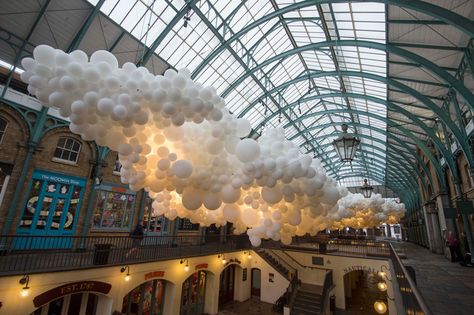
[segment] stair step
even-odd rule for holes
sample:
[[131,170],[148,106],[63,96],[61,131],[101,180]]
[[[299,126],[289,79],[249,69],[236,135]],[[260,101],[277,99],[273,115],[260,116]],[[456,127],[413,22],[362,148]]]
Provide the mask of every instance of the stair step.
[[293,306],[291,309],[291,314],[297,314],[314,315],[312,314],[318,315],[320,314],[320,310],[318,309],[309,309],[303,306],[297,306],[293,305]]

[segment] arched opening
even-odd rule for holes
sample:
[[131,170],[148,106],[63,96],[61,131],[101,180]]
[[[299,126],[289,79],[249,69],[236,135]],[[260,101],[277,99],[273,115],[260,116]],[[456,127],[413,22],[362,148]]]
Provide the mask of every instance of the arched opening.
[[58,314],[79,315],[85,314],[86,315],[91,315],[100,314],[102,308],[100,304],[102,299],[110,299],[106,296],[90,292],[80,292],[72,294],[66,295],[49,302],[36,309],[31,315],[54,315]]
[[[386,290],[386,284],[384,280],[374,272],[366,270],[354,270],[345,274],[343,279],[344,283],[344,291],[346,311],[356,314],[378,314],[373,307],[376,302],[381,302],[387,307],[388,305],[385,291],[381,291],[378,287],[379,283],[383,283],[382,289]],[[383,314],[389,314],[388,308]]]
[[131,315],[160,315],[164,314],[165,291],[167,284],[167,280],[158,279],[154,279],[141,284],[129,292],[123,299],[122,314]]
[[184,281],[182,287],[181,296],[181,300],[180,315],[199,315],[204,313],[204,309],[206,294],[206,288],[207,282],[208,272],[204,270],[200,270],[195,272]]
[[261,289],[261,270],[257,268],[252,268],[251,271],[251,296],[260,299]]
[[221,272],[219,282],[219,308],[220,308],[230,302],[234,301],[237,278],[236,279],[237,273],[236,274],[237,268],[242,268],[239,266],[234,264],[230,264]]

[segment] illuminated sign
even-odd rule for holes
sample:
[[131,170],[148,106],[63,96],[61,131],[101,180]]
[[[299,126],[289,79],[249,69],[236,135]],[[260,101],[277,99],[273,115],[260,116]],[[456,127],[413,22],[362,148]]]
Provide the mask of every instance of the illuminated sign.
[[35,297],[33,301],[35,307],[39,307],[59,298],[66,295],[81,292],[96,292],[104,294],[108,294],[111,288],[111,284],[103,282],[95,281],[84,281],[80,282],[76,282],[57,287],[43,293]]
[[195,266],[195,270],[202,269],[206,269],[208,268],[208,264],[206,263],[201,263],[203,264],[199,264]]
[[145,280],[151,279],[153,278],[164,277],[165,271],[156,271],[152,272],[145,274]]

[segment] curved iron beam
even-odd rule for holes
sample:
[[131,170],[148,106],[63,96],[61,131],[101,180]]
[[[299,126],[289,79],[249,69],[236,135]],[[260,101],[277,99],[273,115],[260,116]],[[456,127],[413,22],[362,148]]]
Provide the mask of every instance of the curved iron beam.
[[[408,197],[408,202],[412,204],[416,204],[416,202],[420,197],[418,193],[410,190],[406,191],[401,187],[389,185],[385,185],[389,188],[396,193],[397,193],[398,197],[406,204],[407,204],[407,202],[406,198]],[[358,176],[363,177],[367,175],[363,174],[365,173],[344,173],[346,174],[341,174],[338,178],[338,180],[349,178],[354,176]],[[379,181],[383,180],[383,179],[380,174],[375,176],[375,174],[371,176],[366,176],[371,179]]]
[[[436,158],[432,155],[429,149],[418,139],[411,134],[411,137],[424,153],[428,158],[432,164],[436,171],[440,183],[444,183],[444,173]],[[307,132],[312,130],[321,129],[331,126],[339,126],[345,124],[355,126],[359,126],[363,128],[371,129],[386,135],[389,136],[390,134],[385,130],[376,127],[358,123],[351,122],[335,122],[327,124],[320,125],[307,128],[304,132]],[[398,142],[410,152],[411,149],[407,146],[405,142],[400,139],[396,137],[393,137],[394,140]],[[299,136],[303,132],[299,132],[288,139],[292,140]],[[401,130],[405,128],[398,126],[396,127]]]
[[[306,119],[310,117],[334,113],[344,113],[355,114],[359,116],[365,116],[387,122],[387,124],[399,129],[406,134],[408,130],[411,138],[417,140],[415,136],[407,129],[403,128],[395,123],[389,118],[385,119],[384,118],[369,112],[362,111],[350,109],[336,109],[334,110],[327,110],[309,114],[301,116],[293,120],[293,122],[297,122]],[[401,108],[397,109],[405,115],[414,121],[419,127],[423,129],[432,140],[444,157],[446,161],[450,167],[450,169],[454,170],[454,161],[451,154],[442,143],[431,128],[427,127],[423,122],[407,111]],[[365,98],[370,96],[367,95],[362,95],[350,93],[341,93],[353,97],[357,97],[359,96]],[[282,127],[286,128],[290,125],[288,124]]]
[[435,74],[444,81],[451,85],[468,103],[472,111],[474,111],[474,96],[471,92],[462,82],[458,81],[455,77],[432,62],[414,53],[391,44],[384,44],[375,42],[360,40],[330,40],[311,44],[291,49],[280,54],[272,57],[264,61],[248,71],[231,84],[222,94],[222,97],[226,97],[229,93],[239,85],[247,78],[255,72],[274,62],[305,51],[320,49],[324,47],[343,46],[350,46],[370,48],[383,51],[389,52],[403,57],[421,65]]
[[[376,2],[406,8],[423,13],[452,25],[468,35],[470,37],[474,37],[474,22],[471,20],[463,16],[443,8],[426,2],[415,0],[361,0],[360,2]],[[217,56],[232,43],[251,30],[266,22],[290,12],[310,6],[314,6],[319,4],[334,3],[340,3],[351,2],[346,0],[306,0],[280,8],[251,23],[237,32],[205,58],[192,74],[193,79]]]
[[[445,112],[426,96],[398,81],[385,77],[370,73],[354,71],[332,71],[328,72],[318,71],[313,71],[306,75],[302,75],[290,81],[286,82],[262,95],[259,99],[261,99],[267,95],[286,88],[296,83],[308,80],[308,77],[313,78],[318,78],[330,76],[349,76],[366,78],[385,83],[394,86],[419,100],[435,113],[452,132],[459,144],[470,166],[474,166],[474,158],[471,151],[470,146],[464,134]],[[388,108],[393,108],[396,112],[401,112],[400,109],[414,117],[417,117],[401,107],[384,99],[383,102]],[[239,117],[243,117],[250,109],[257,105],[258,99],[256,99],[239,114]],[[272,114],[253,129],[256,130],[277,114],[278,112]],[[302,102],[300,100],[298,103],[294,103],[284,107],[280,110],[284,110],[290,106],[294,106]],[[375,99],[383,100],[367,95],[369,99],[375,102]],[[341,98],[347,95],[341,94]]]
[[[365,144],[363,146],[381,153],[389,157],[389,159],[380,154],[373,152],[365,151],[362,147],[357,150],[361,151],[376,157],[382,159],[389,161],[395,161],[397,162],[396,166],[404,168],[397,171],[403,172],[404,176],[410,177],[414,175],[418,177],[423,187],[424,191],[427,191],[427,189],[423,176],[416,167],[411,162],[404,153],[400,151],[391,145],[387,145],[397,152],[398,156],[388,151],[387,152],[380,148],[369,144]],[[426,174],[427,171],[428,180],[431,186],[434,187],[432,179],[431,174],[424,164],[421,165]],[[378,140],[378,142],[386,144],[384,142],[378,139],[368,135],[363,135],[363,138],[369,138],[372,140]],[[408,165],[402,165],[398,164],[400,161],[400,156],[408,163]],[[332,155],[328,155],[327,158],[330,159],[337,158],[337,153]],[[327,147],[333,144],[326,144],[320,147]],[[327,173],[334,173],[334,170],[328,170]],[[418,158],[418,162],[422,162],[422,160]],[[414,173],[410,171],[410,166]],[[361,162],[358,164],[362,166]]]

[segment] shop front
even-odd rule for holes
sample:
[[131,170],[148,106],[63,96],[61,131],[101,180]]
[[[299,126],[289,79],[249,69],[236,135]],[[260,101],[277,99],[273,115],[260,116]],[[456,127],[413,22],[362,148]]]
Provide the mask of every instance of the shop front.
[[141,284],[131,291],[124,297],[123,301],[122,314],[131,315],[163,315],[163,310],[166,281],[159,279],[154,279]]
[[180,315],[199,315],[204,313],[204,309],[206,286],[206,280],[207,272],[203,270],[200,270],[195,272],[189,277],[185,280],[182,286],[182,295],[181,300]]
[[53,315],[57,314],[80,315],[93,315],[101,313],[109,298],[105,295],[111,291],[111,285],[107,283],[98,281],[80,281],[66,284],[52,289],[33,298],[33,305],[38,308],[29,315]]
[[96,188],[97,189],[92,228],[95,231],[130,231],[132,227],[132,220],[136,197],[136,193],[125,186],[102,184]]
[[219,287],[219,307],[223,306],[223,305],[234,300],[235,274],[236,265],[228,265],[222,272],[220,276]]
[[15,248],[20,249],[63,248],[68,248],[72,246],[72,238],[66,238],[36,237],[37,236],[73,236],[75,232],[80,210],[86,182],[85,178],[80,178],[57,173],[35,170],[28,188],[22,214],[18,222],[17,233],[19,236],[15,241]]
[[170,228],[170,220],[166,218],[162,215],[158,215],[153,207],[153,201],[148,195],[145,199],[145,202],[143,216],[143,226],[147,237],[142,244],[145,245],[166,245],[172,242],[169,236]]

